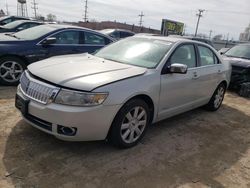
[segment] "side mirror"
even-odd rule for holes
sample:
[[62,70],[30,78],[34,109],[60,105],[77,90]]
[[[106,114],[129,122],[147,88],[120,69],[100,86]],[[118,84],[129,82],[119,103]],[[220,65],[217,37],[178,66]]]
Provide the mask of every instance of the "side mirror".
[[42,45],[49,45],[57,43],[56,42],[56,38],[48,38],[41,42]]
[[171,64],[168,68],[167,73],[173,73],[182,74],[186,74],[188,69],[187,65],[175,63],[173,64]]

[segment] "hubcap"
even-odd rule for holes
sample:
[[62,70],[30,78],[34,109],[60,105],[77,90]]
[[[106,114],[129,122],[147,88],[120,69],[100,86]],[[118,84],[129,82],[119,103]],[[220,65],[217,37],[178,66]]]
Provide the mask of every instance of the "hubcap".
[[221,104],[223,100],[224,94],[225,91],[223,87],[220,87],[218,90],[216,95],[215,96],[214,106],[215,108],[219,108],[219,107]]
[[3,63],[2,63],[0,67],[0,76],[4,81],[9,82],[15,82],[19,80],[23,71],[23,67],[17,62],[13,61],[7,61]]
[[127,113],[122,123],[120,132],[122,139],[125,143],[132,143],[138,140],[142,134],[146,126],[147,122],[147,114],[144,108],[140,107],[136,107]]

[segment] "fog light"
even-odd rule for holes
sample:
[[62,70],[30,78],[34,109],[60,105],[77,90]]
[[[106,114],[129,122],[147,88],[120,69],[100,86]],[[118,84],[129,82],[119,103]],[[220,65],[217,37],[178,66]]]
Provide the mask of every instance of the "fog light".
[[57,130],[58,134],[61,134],[67,136],[75,136],[77,132],[77,128],[73,127],[67,127],[59,125],[58,126]]

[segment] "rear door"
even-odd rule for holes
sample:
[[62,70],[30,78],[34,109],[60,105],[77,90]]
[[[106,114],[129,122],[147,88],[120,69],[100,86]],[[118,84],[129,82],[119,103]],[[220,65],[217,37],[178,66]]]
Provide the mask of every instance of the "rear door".
[[222,73],[222,65],[219,61],[215,53],[208,47],[204,45],[204,46],[199,44],[197,47],[198,54],[199,60],[199,64],[197,70],[198,79],[200,86],[201,84],[201,88],[199,91],[200,95],[202,96],[204,100],[207,99],[207,100],[211,98],[211,97],[218,85],[220,80],[220,76]]

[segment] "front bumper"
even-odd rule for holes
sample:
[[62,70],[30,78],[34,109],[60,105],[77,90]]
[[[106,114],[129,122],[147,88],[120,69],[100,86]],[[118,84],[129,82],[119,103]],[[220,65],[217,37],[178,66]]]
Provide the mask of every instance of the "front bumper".
[[[60,139],[68,141],[83,141],[104,140],[107,136],[110,127],[115,116],[120,109],[121,105],[117,105],[111,106],[107,105],[103,105],[92,107],[79,107],[69,106],[52,103],[44,105],[32,100],[29,100],[26,96],[25,97],[19,89],[18,89],[17,96],[27,100],[28,99],[29,101],[27,108],[27,112],[25,113],[22,112],[23,117],[28,123],[37,128]],[[72,136],[68,136],[61,134],[60,135],[58,130],[60,126],[73,127],[77,129],[76,135]]]

